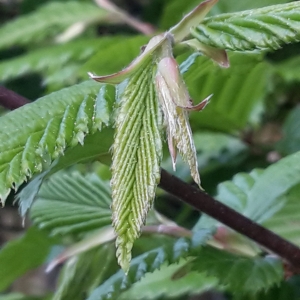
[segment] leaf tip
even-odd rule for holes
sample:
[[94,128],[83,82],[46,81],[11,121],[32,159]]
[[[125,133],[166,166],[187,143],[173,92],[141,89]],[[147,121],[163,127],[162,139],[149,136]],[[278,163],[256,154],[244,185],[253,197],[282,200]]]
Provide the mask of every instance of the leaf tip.
[[117,249],[116,254],[118,262],[118,263],[125,273],[127,276],[130,267],[131,255],[131,251],[133,246],[133,242],[129,241],[123,237],[122,236],[118,236],[116,240],[116,247]]

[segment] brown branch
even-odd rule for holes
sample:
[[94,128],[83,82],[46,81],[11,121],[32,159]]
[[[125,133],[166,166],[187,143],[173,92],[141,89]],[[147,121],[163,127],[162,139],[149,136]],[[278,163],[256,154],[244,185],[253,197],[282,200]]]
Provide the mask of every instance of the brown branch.
[[[199,189],[194,187],[171,175],[162,168],[161,175],[160,187],[194,208],[208,215],[259,244],[274,253],[281,257],[289,263],[292,268],[300,269],[300,248],[289,242],[267,229],[259,225],[237,212],[225,205],[221,203]],[[21,96],[1,86],[0,87],[0,104],[9,109],[15,109],[23,105],[28,103],[28,100]]]
[[300,269],[300,248],[289,242],[267,229],[259,225],[232,209],[213,198],[199,189],[192,186],[186,183],[162,169],[161,176],[160,187],[194,208],[208,215],[234,230],[240,233],[281,257],[289,263],[295,268]]
[[8,89],[3,86],[0,86],[0,105],[10,110],[13,110],[22,106],[30,102],[29,101],[29,100],[22,96]]

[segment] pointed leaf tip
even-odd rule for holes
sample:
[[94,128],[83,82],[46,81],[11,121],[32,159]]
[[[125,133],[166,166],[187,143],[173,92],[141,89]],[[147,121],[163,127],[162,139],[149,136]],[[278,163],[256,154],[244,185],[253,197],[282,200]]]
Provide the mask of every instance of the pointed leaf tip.
[[211,98],[214,95],[212,94],[210,95],[199,103],[200,104],[195,105],[183,106],[176,105],[178,106],[184,109],[184,110],[191,111],[200,111],[204,109],[209,102]]
[[211,9],[218,1],[219,0],[207,0],[201,3],[189,13],[176,25],[169,30],[169,33],[173,34],[175,43],[181,42],[183,40],[190,34],[190,29],[191,27],[195,27],[200,24],[205,17]]
[[192,40],[188,40],[181,43],[190,47],[197,51],[199,51],[204,55],[210,58],[217,63],[220,67],[227,68],[231,65],[230,64],[227,53],[224,49],[220,49],[207,45],[204,44],[200,42],[196,39],[190,39]]
[[162,136],[161,138],[162,120],[161,113],[157,99],[156,100],[153,79],[153,71],[154,65],[151,60],[147,60],[130,78],[121,97],[115,125],[116,129],[116,133],[113,148],[112,179],[111,181],[112,195],[113,226],[118,237],[116,242],[118,262],[126,273],[128,271],[131,258],[131,250],[134,242],[139,236],[147,214],[154,200],[156,188],[160,178],[160,164],[162,156]]

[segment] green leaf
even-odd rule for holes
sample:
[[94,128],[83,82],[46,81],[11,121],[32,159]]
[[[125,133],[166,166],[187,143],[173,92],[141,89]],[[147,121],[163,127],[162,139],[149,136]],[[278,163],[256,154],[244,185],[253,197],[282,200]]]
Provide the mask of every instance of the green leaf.
[[300,63],[300,56],[296,56],[291,58],[290,58],[276,64],[275,65],[276,70],[281,77],[288,83],[300,82],[300,67],[299,69]]
[[256,180],[248,195],[248,201],[244,211],[245,215],[258,222],[262,222],[271,216],[276,208],[282,207],[282,203],[277,199],[288,192],[292,188],[300,183],[300,166],[299,168],[300,151],[284,158],[269,167],[260,175],[258,180]]
[[202,128],[223,131],[231,131],[245,128],[249,123],[253,125],[257,123],[260,117],[260,113],[262,110],[262,101],[267,93],[272,69],[268,63],[262,61],[262,56],[257,54],[236,54],[229,55],[231,67],[227,69],[222,69],[211,61],[204,57],[198,57],[195,62],[184,75],[184,78],[192,98],[196,104],[209,95],[213,94],[212,99],[202,112],[193,112],[190,117],[192,126],[193,124]]
[[106,244],[91,250],[83,253],[68,260],[62,271],[58,288],[53,297],[53,300],[79,300],[86,299],[87,295],[104,280],[115,271],[117,270],[117,264],[114,253],[114,247],[112,243]]
[[300,108],[299,106],[291,110],[286,119],[283,125],[282,130],[283,136],[281,140],[277,143],[276,148],[279,151],[284,155],[291,154],[300,150],[300,134],[299,130],[300,122]]
[[135,239],[139,236],[141,228],[145,221],[148,212],[151,207],[154,200],[156,187],[160,178],[160,165],[162,154],[162,139],[161,135],[162,123],[162,117],[154,89],[153,78],[153,66],[150,57],[143,67],[138,70],[130,79],[120,99],[120,107],[117,113],[115,138],[113,148],[112,178],[111,182],[113,203],[112,202],[113,220],[113,226],[118,236],[116,241],[118,261],[124,270],[128,269],[131,256],[131,250]]
[[202,43],[208,45],[218,48],[235,51],[270,50],[274,50],[279,48],[284,44],[300,41],[300,3],[297,1],[290,3],[272,6],[240,12],[228,14],[223,14],[208,18],[201,24],[194,28],[191,28],[191,34]]
[[[67,43],[67,44],[51,46],[46,48],[30,51],[30,52],[18,57],[6,60],[0,63],[0,80],[3,81],[10,80],[28,73],[35,72],[40,72],[44,75],[47,75],[45,81],[48,82],[47,76],[56,72],[57,71],[61,72],[63,67],[64,69],[68,65],[84,61],[90,57],[101,47],[114,42],[115,38],[103,38],[101,39],[83,39]],[[76,78],[76,74],[72,74]],[[85,74],[85,75],[87,79],[87,74]]]
[[[271,225],[275,225],[272,220],[276,220],[276,213],[278,213],[278,218],[282,217],[286,220],[286,224],[282,229],[283,233],[287,229],[286,226],[291,225],[288,219],[290,213],[291,221],[297,219],[293,213],[297,214],[298,210],[296,210],[293,188],[297,189],[297,187],[300,183],[300,171],[299,166],[300,152],[286,157],[275,163],[264,170],[253,170],[250,174],[242,173],[236,174],[232,180],[221,183],[218,187],[218,192],[216,198],[220,201],[258,223],[267,224],[269,219]],[[216,221],[207,216],[202,216],[195,228],[210,228],[210,226],[216,225]],[[292,230],[287,236],[294,236],[295,242],[299,242],[297,233]],[[290,206],[284,207],[288,202]]]
[[[187,1],[177,0],[173,0],[171,1],[167,1],[164,8],[160,23],[160,27],[164,29],[168,29],[169,28],[181,20],[182,16],[190,11],[201,2],[198,0],[191,0]],[[251,9],[268,6],[269,5],[280,4],[285,3],[290,1],[288,0],[259,0],[245,1],[228,0],[224,1],[220,1],[213,7],[211,11],[211,15],[218,15],[220,14]]]
[[1,41],[0,48],[7,48],[11,46],[22,45],[29,45],[35,42],[41,41],[49,37],[51,37],[57,34],[62,30],[75,23],[80,22],[92,23],[103,19],[107,14],[105,11],[92,4],[76,1],[69,1],[67,2],[52,2],[41,7],[37,10],[31,13],[18,18],[4,25],[0,29],[0,39]]
[[168,265],[164,265],[158,270],[156,270],[152,273],[147,273],[140,281],[136,283],[128,290],[122,294],[118,299],[122,300],[133,299],[137,300],[152,299],[158,299],[173,298],[185,295],[199,294],[216,287],[217,283],[215,278],[206,276],[204,273],[190,271],[180,278],[176,278],[176,273],[182,269],[186,263],[186,260],[182,260],[178,263],[167,266]]
[[286,194],[279,198],[278,202],[280,202],[283,204],[281,209],[274,213],[274,215],[263,223],[263,225],[284,238],[299,246],[300,246],[300,237],[299,222],[300,205],[299,201],[300,185],[298,185],[293,188]]
[[[275,287],[273,287],[269,290],[266,292],[262,292],[258,293],[255,295],[245,295],[245,297],[243,297],[243,300],[275,300],[273,299],[280,300],[287,300],[285,299],[294,300],[298,300],[300,294],[299,275],[296,275],[284,281],[279,285]],[[240,298],[236,297],[232,298],[235,300],[240,300]]]
[[250,258],[246,257],[237,256],[233,254],[210,247],[202,247],[198,256],[192,263],[192,269],[199,272],[203,272],[210,276],[213,276],[219,279],[220,283],[224,285],[232,292],[238,294],[255,293],[262,290],[266,290],[282,281],[284,273],[282,263],[280,259],[271,256]]
[[192,239],[187,239],[183,238],[174,241],[174,243],[149,251],[133,259],[127,275],[121,270],[114,275],[93,291],[93,292],[87,300],[95,300],[116,299],[121,293],[130,288],[133,284],[141,279],[146,273],[151,272],[161,267],[165,263],[172,263],[177,262],[181,259],[190,256],[197,255],[201,247],[212,234],[210,230],[200,230],[193,235]]
[[[79,143],[83,145],[86,135],[91,135],[102,129],[103,125],[109,125],[109,121],[107,117],[103,118],[103,114],[106,116],[110,114],[113,99],[108,95],[104,97],[102,92],[95,96],[102,85],[89,81],[84,83],[68,88],[62,90],[44,97],[31,104],[26,105],[0,118],[0,126],[2,130],[0,134],[0,198],[4,204],[7,195],[12,187],[16,189],[26,180],[48,168],[53,160],[62,156],[70,149]],[[78,153],[83,158],[88,159],[91,154],[87,152],[84,157],[82,151],[78,151],[74,150],[77,161],[79,160]],[[67,156],[60,161],[58,168],[71,158]],[[100,147],[106,146],[105,155],[108,151],[107,145],[101,144]],[[74,152],[70,151],[73,160],[75,159]],[[111,104],[105,106],[104,101]],[[104,153],[98,152],[99,156]],[[109,112],[102,112],[109,109]],[[106,89],[105,85],[101,89]]]
[[25,235],[18,239],[8,242],[5,246],[1,248],[0,255],[0,291],[7,289],[18,277],[22,275],[29,270],[33,269],[37,267],[44,262],[50,250],[50,248],[53,243],[53,241],[42,232],[33,227],[27,231]]
[[227,0],[225,1],[219,1],[212,11],[214,15],[224,13],[234,12],[251,9],[259,8],[272,5],[279,4],[283,4],[291,1],[287,0],[261,0],[243,1]]
[[[17,196],[17,199],[19,203],[21,215],[24,216],[29,208],[30,208],[36,196],[43,181],[50,175],[58,171],[71,166],[78,163],[84,163],[97,160],[102,162],[103,164],[110,165],[111,161],[111,156],[109,150],[113,142],[113,138],[114,132],[112,128],[103,128],[101,132],[97,132],[94,134],[86,136],[84,145],[80,144],[72,148],[67,149],[64,156],[59,157],[53,164],[49,167],[42,173],[33,178],[22,190]],[[98,141],[101,140],[101,143]]]
[[37,196],[36,201],[31,210],[31,217],[36,224],[41,228],[51,231],[51,235],[63,235],[73,233],[83,232],[94,229],[98,229],[111,224],[111,213],[110,209],[111,199],[110,190],[108,184],[103,182],[96,174],[89,174],[84,176],[77,172],[69,172],[63,171],[55,174],[47,181],[42,186]]

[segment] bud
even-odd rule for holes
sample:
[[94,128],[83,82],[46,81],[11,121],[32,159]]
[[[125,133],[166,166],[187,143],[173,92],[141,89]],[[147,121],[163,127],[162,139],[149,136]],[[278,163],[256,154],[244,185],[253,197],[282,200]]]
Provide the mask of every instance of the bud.
[[176,61],[173,57],[164,57],[158,64],[156,78],[156,90],[162,109],[164,116],[164,121],[167,131],[167,135],[168,145],[173,164],[173,169],[175,170],[177,148],[185,163],[186,161],[190,168],[192,177],[197,184],[200,185],[200,178],[198,170],[197,155],[188,118],[188,111],[194,110],[198,111],[203,109],[207,104],[211,96],[208,97],[196,106],[193,106],[188,92],[179,70],[179,67]]

